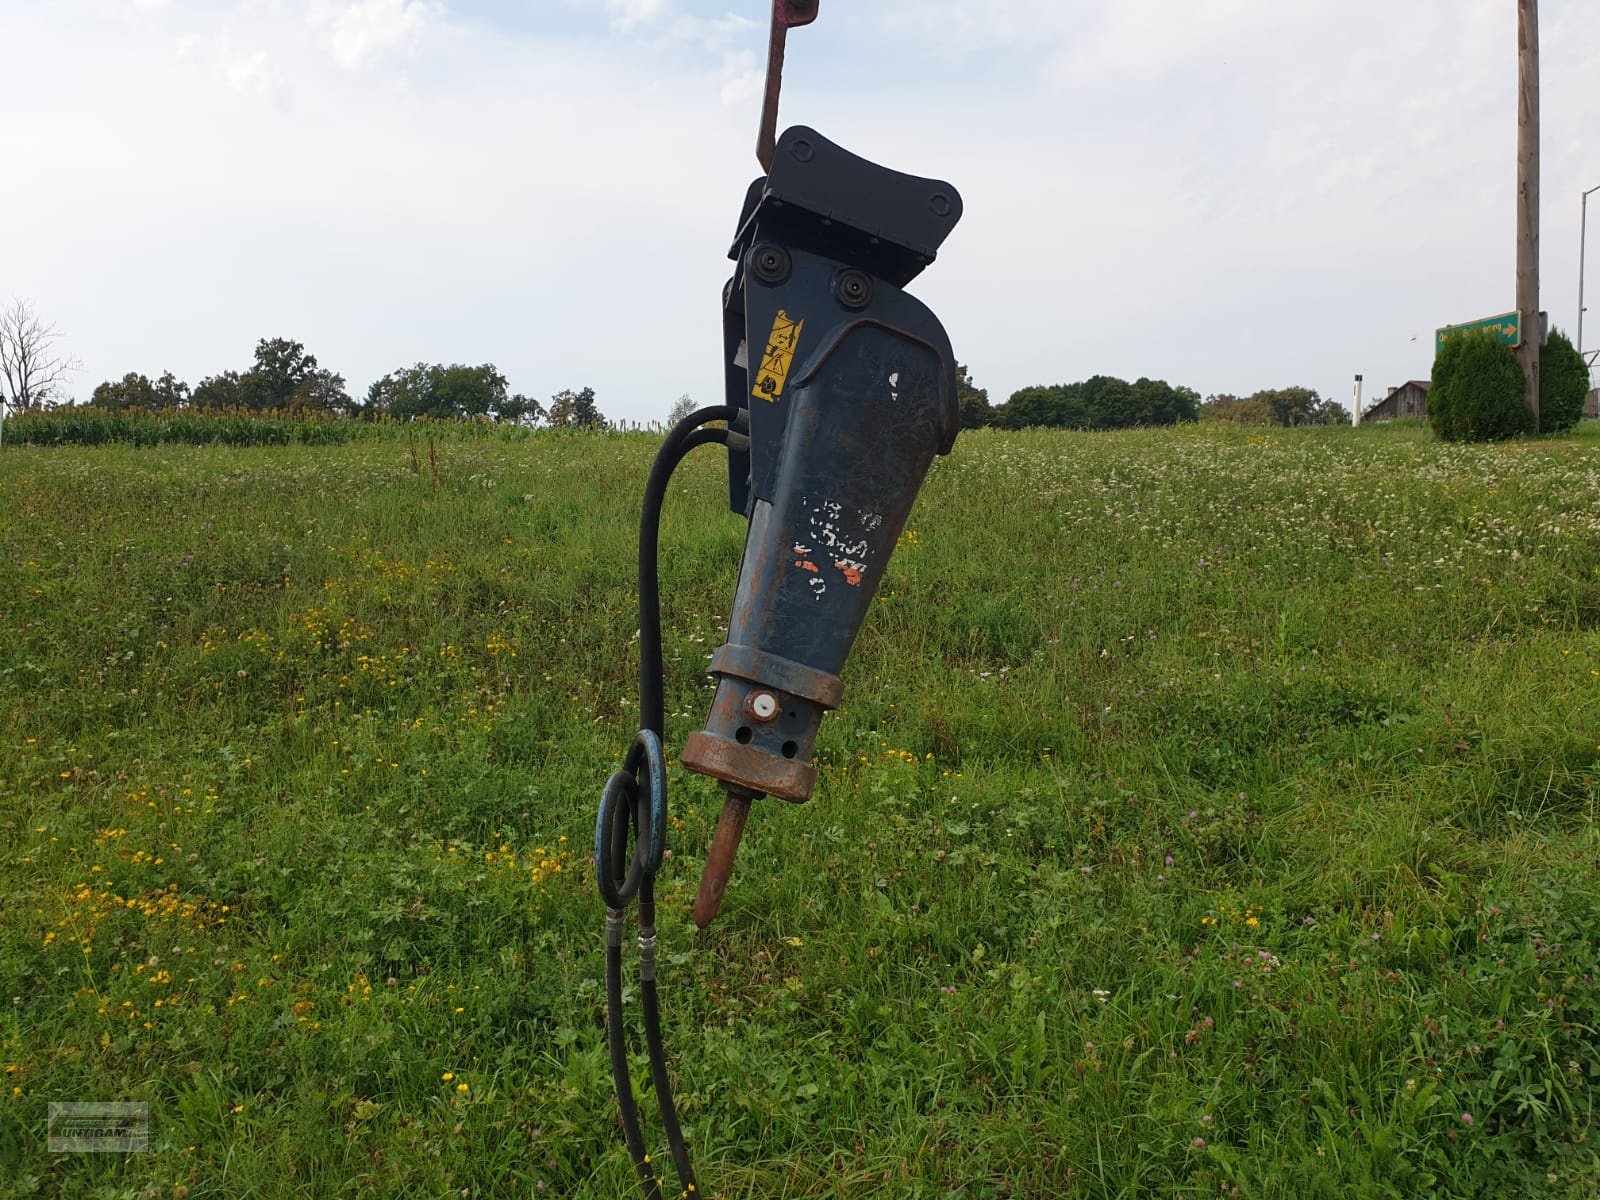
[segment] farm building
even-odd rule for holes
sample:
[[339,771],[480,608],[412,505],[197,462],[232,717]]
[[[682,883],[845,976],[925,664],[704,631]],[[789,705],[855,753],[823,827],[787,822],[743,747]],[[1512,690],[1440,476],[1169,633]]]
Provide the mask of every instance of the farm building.
[[1367,409],[1362,416],[1362,421],[1385,421],[1400,418],[1423,418],[1426,414],[1426,398],[1431,385],[1427,380],[1412,380],[1390,390],[1387,396]]

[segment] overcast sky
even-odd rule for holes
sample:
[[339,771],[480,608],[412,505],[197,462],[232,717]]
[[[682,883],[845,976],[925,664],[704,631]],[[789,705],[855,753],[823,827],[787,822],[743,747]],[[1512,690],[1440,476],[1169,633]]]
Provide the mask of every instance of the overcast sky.
[[[679,394],[720,400],[720,298],[728,241],[750,178],[769,5],[751,0],[0,0],[9,117],[0,128],[0,300],[28,298],[83,364],[70,389],[83,401],[102,379],[169,369],[185,380],[248,366],[259,337],[295,338],[362,397],[373,379],[411,362],[493,362],[529,396],[590,384],[611,418],[661,419]],[[1303,384],[1348,403],[1353,372],[1366,373],[1368,395],[1430,371],[1433,329],[1514,306],[1515,0],[823,0],[818,22],[791,33],[781,124],[805,123],[886,166],[951,180],[965,196],[966,217],[914,290],[942,317],[960,358],[997,403],[1019,387],[1106,374],[1163,378],[1207,394]],[[1600,3],[1544,0],[1543,307],[1569,332],[1576,323],[1580,192],[1600,183]],[[1600,303],[1593,303],[1587,341],[1600,344]]]

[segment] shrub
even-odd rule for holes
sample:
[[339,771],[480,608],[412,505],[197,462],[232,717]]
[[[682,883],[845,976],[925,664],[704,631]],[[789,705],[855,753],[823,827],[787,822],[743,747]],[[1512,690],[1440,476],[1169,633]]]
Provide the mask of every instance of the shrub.
[[1254,426],[1272,426],[1278,423],[1276,414],[1271,404],[1261,398],[1241,398],[1228,395],[1212,396],[1200,407],[1199,418],[1202,422],[1223,422],[1231,424]]
[[1434,362],[1431,387],[1427,401],[1427,416],[1437,436],[1454,441],[1483,441],[1504,439],[1533,432],[1533,415],[1526,402],[1526,380],[1513,350],[1482,330],[1454,334],[1446,338]]
[[1558,330],[1553,330],[1541,352],[1540,405],[1540,424],[1542,432],[1557,432],[1574,427],[1581,417],[1582,409],[1589,387],[1589,369],[1582,356],[1567,336]]

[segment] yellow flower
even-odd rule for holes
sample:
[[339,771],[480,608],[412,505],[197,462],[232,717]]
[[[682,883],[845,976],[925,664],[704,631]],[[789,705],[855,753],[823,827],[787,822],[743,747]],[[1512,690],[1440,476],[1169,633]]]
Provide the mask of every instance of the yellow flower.
[[441,1076],[441,1081],[448,1082],[455,1078],[452,1072],[446,1071]]
[[457,1084],[456,1091],[463,1094],[467,1093],[469,1090],[469,1086],[467,1082],[462,1082]]

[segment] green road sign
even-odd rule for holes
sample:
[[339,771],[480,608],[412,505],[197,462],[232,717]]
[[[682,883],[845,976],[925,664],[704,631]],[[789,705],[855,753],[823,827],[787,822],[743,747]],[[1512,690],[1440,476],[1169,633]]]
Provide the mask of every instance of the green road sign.
[[1514,347],[1520,345],[1521,337],[1520,313],[1515,311],[1456,325],[1448,325],[1436,331],[1436,353],[1441,349],[1446,337],[1456,333],[1481,331],[1490,333],[1499,342]]

